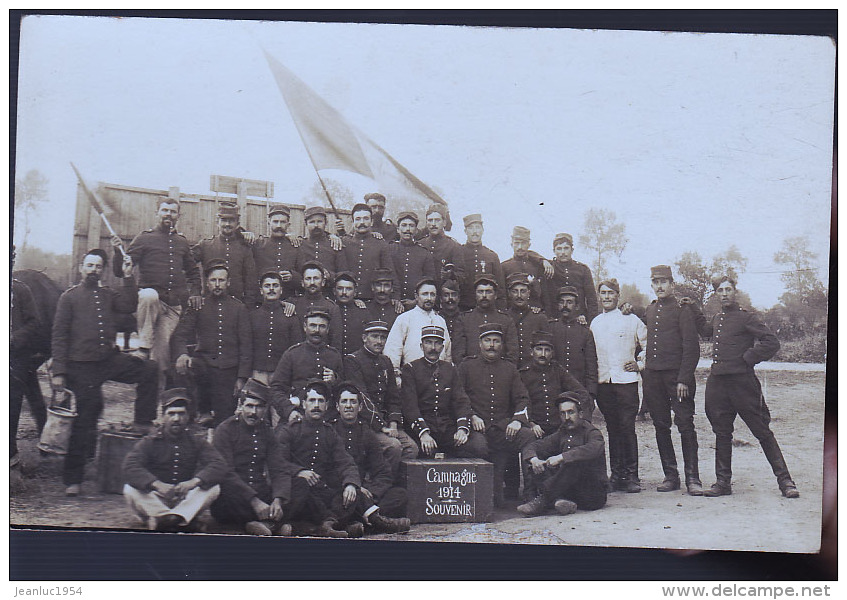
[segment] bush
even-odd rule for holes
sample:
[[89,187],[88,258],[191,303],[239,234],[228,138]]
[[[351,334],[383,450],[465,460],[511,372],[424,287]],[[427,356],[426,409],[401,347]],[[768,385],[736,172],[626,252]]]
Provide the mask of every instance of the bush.
[[780,350],[772,360],[780,362],[821,363],[825,362],[825,355],[827,351],[827,337],[825,332],[816,331],[796,340],[785,341],[781,340],[781,346]]

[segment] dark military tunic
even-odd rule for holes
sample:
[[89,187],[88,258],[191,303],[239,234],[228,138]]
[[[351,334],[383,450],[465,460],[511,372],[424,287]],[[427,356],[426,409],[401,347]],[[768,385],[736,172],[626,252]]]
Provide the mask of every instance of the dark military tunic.
[[264,303],[259,307],[249,311],[252,332],[253,354],[252,370],[271,372],[275,369],[283,353],[290,347],[303,339],[302,319],[295,314],[290,317],[285,316],[283,306],[279,301],[272,303]]
[[[146,230],[134,238],[127,251],[133,262],[138,268],[140,288],[151,288],[157,291],[160,300],[172,306],[186,306],[188,297],[201,295],[201,276],[187,239],[181,234],[172,229],[167,232],[158,227]],[[121,260],[116,259],[113,264],[116,276],[120,276]]]
[[338,382],[344,378],[344,372],[341,352],[335,348],[322,343],[318,345],[305,341],[294,345],[284,353],[271,379],[272,397],[273,406],[286,422],[293,409],[300,407],[292,404],[288,399],[292,396],[296,396],[302,400],[305,384],[311,379],[323,379],[323,369],[328,368],[335,372]]
[[365,302],[368,308],[370,321],[377,320],[386,322],[389,330],[390,330],[398,316],[393,303],[390,301],[384,304],[379,304],[374,298]]
[[712,338],[713,345],[711,373],[717,375],[745,373],[752,371],[755,364],[772,358],[779,350],[780,344],[777,338],[761,320],[759,316],[742,308],[737,303],[725,307],[713,317],[711,323],[707,323],[701,313],[697,315],[698,327],[702,336]]
[[437,311],[445,320],[451,341],[451,358],[454,364],[459,364],[464,357],[463,353],[467,350],[467,342],[465,338],[464,326],[462,318],[462,312],[458,309],[454,312],[449,312],[444,309]]
[[346,451],[344,441],[337,433],[332,424],[322,420],[317,422],[309,419],[305,419],[296,423],[290,424],[282,422],[277,426],[276,435],[282,457],[294,465],[294,474],[304,470],[311,470],[321,476],[321,481],[318,485],[340,492],[348,483],[361,488],[361,480],[358,468],[353,459]]
[[464,347],[459,349],[455,356],[465,357],[476,356],[480,354],[479,335],[479,326],[488,323],[497,323],[503,326],[504,331],[503,342],[503,358],[516,364],[519,356],[519,341],[517,329],[514,320],[506,311],[494,309],[483,311],[478,307],[462,313],[463,337]]
[[257,274],[251,246],[238,234],[228,237],[218,235],[212,238],[203,240],[193,247],[192,251],[195,261],[202,263],[204,272],[211,262],[217,260],[224,260],[229,270],[229,294],[251,307],[256,305],[258,296]]
[[365,299],[372,299],[372,286],[373,270],[379,268],[388,268],[392,273],[395,291],[398,290],[397,280],[389,250],[389,244],[384,240],[379,240],[369,233],[362,235],[357,233],[343,238],[343,247],[341,252],[346,262],[347,268],[354,276],[357,282],[358,296]]
[[219,453],[207,442],[186,431],[176,437],[166,434],[160,428],[156,433],[146,436],[139,441],[127,455],[123,463],[124,480],[131,486],[143,492],[152,492],[152,484],[157,480],[171,485],[187,481],[195,477],[201,479],[201,489],[207,489],[222,482],[227,474],[229,467]]
[[190,308],[183,313],[173,335],[173,341],[177,356],[188,353],[187,344],[197,343],[194,356],[203,359],[207,365],[219,369],[227,369],[237,367],[237,378],[249,378],[252,370],[253,354],[252,332],[248,310],[242,302],[230,296],[215,297],[207,294],[203,306],[198,310]]
[[290,298],[287,300],[295,305],[295,317],[302,323],[305,316],[311,308],[315,308],[326,311],[330,316],[328,344],[339,350],[343,343],[341,315],[338,305],[333,301],[320,294],[313,296],[305,295]]
[[529,415],[531,423],[541,426],[546,435],[556,430],[561,423],[557,401],[557,397],[564,392],[574,392],[579,394],[579,403],[584,415],[587,407],[593,408],[590,397],[584,386],[558,363],[554,361],[549,365],[545,369],[533,364],[520,369],[520,375],[530,397],[530,406]]
[[677,298],[671,296],[661,300],[654,300],[646,309],[644,321],[647,326],[647,343],[645,368],[652,371],[664,371],[671,370],[677,372],[677,382],[692,386],[695,382],[694,374],[699,358],[699,345],[696,327],[692,310],[688,307],[680,307]]
[[419,438],[425,431],[453,435],[459,427],[470,430],[470,418],[472,411],[470,401],[460,382],[457,368],[445,361],[430,362],[423,357],[403,366],[401,393],[403,414],[412,431]]
[[507,281],[509,276],[515,273],[524,273],[531,276],[530,288],[531,292],[531,300],[534,306],[541,303],[541,283],[545,277],[543,263],[544,257],[533,251],[529,251],[526,258],[522,259],[514,257],[502,262],[503,273]]
[[310,261],[317,261],[332,274],[348,269],[345,257],[341,251],[336,251],[332,249],[329,236],[325,233],[315,237],[309,236],[302,240],[298,250],[299,256],[299,266]]
[[300,284],[301,277],[299,272],[300,264],[300,253],[298,248],[294,247],[287,235],[280,238],[268,237],[260,237],[253,243],[252,248],[257,276],[257,287],[262,288],[258,279],[263,273],[271,271],[280,272],[289,270],[292,274],[292,279],[282,283],[282,298],[288,298],[294,295]]
[[542,292],[544,296],[544,308],[548,315],[554,315],[559,314],[558,305],[558,290],[565,286],[574,286],[579,294],[577,304],[580,314],[584,315],[589,324],[599,311],[597,292],[591,272],[588,266],[580,262],[573,260],[563,261],[553,260],[554,276],[550,279],[544,279],[542,283]]
[[465,271],[464,264],[462,260],[462,246],[455,240],[446,234],[442,234],[436,238],[429,235],[419,240],[420,244],[432,253],[435,271],[435,277],[439,290],[442,283],[442,270],[448,265],[453,265],[455,274],[460,283],[465,277]]
[[575,318],[568,321],[552,320],[548,322],[548,329],[554,336],[554,357],[560,364],[582,384],[592,397],[597,397],[598,373],[597,353],[593,335],[588,325],[581,325]]
[[389,465],[385,461],[374,431],[361,418],[351,424],[347,424],[340,417],[331,421],[335,431],[341,439],[347,454],[351,456],[359,471],[359,475],[362,482],[367,479],[367,488],[373,495],[377,502],[393,484],[393,479]]
[[398,299],[409,300],[414,299],[416,284],[424,278],[435,278],[436,275],[432,253],[421,245],[415,242],[407,244],[401,241],[390,243],[389,247],[393,269],[396,275],[399,286],[397,295]]
[[362,336],[364,329],[364,325],[369,319],[370,314],[367,308],[360,308],[352,302],[348,304],[337,303],[337,307],[341,317],[340,321],[341,329],[341,345],[339,349],[344,354],[348,354],[354,352],[363,346]]
[[561,466],[572,464],[581,465],[594,485],[605,489],[607,478],[605,454],[605,442],[601,432],[589,422],[583,420],[579,426],[571,431],[562,426],[554,433],[543,438],[535,440],[522,449],[523,460],[529,462],[533,457],[543,460],[561,453],[565,459]]
[[459,380],[463,388],[467,393],[471,403],[473,414],[482,418],[485,423],[487,434],[489,428],[494,427],[504,431],[511,421],[518,420],[524,425],[528,425],[528,393],[514,364],[504,359],[498,359],[490,362],[481,357],[467,358],[458,366]]
[[493,275],[498,285],[497,291],[498,305],[505,306],[506,289],[504,273],[498,255],[492,250],[481,244],[472,244],[468,241],[460,247],[459,255],[464,271],[464,275],[460,283],[460,308],[470,308],[476,305],[474,282],[477,276],[485,273]]
[[532,351],[531,342],[532,334],[536,331],[548,331],[548,318],[543,312],[535,313],[528,307],[523,311],[519,311],[514,307],[510,307],[507,312],[513,319],[517,333],[519,353],[518,368],[526,366],[532,362]]
[[382,220],[378,221],[374,218],[372,226],[372,232],[380,233],[385,241],[390,243],[399,240],[399,233],[395,224],[389,220]]
[[390,359],[383,354],[375,354],[363,347],[345,356],[343,360],[345,377],[352,382],[367,395],[367,400],[360,416],[372,426],[375,431],[380,431],[391,422],[403,423],[402,410],[393,365]]

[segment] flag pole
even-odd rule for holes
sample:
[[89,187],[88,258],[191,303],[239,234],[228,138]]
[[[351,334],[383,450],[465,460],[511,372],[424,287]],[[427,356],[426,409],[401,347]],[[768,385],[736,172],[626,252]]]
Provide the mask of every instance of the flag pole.
[[[80,184],[85,192],[90,203],[102,219],[108,230],[113,237],[118,237],[116,233],[105,214],[105,211],[102,205],[94,193],[86,184],[79,171],[73,163],[73,162],[70,163],[77,177]],[[122,242],[119,246],[119,248],[124,255],[126,255]]]

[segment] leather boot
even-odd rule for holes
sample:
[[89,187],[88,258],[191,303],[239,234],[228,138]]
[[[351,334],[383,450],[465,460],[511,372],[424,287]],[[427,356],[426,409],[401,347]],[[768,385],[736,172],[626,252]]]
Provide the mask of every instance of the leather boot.
[[692,431],[682,435],[682,449],[684,465],[685,478],[688,494],[694,496],[699,496],[703,495],[702,483],[699,474],[699,469],[698,446],[696,432]]
[[661,484],[657,488],[657,492],[669,492],[679,490],[681,486],[679,478],[674,478],[666,476]]
[[340,531],[335,529],[334,526],[338,522],[334,520],[325,520],[320,526],[314,534],[318,537],[347,538],[348,536],[347,531]]
[[726,436],[716,437],[715,456],[715,472],[717,481],[728,486],[729,486],[732,478],[732,436]]
[[547,503],[545,501],[543,496],[537,496],[537,497],[524,504],[518,506],[517,509],[520,513],[527,517],[537,516],[543,513],[547,507]]
[[761,445],[766,457],[770,464],[777,481],[782,494],[787,498],[795,498],[799,497],[799,493],[793,480],[789,472],[781,450],[775,437],[771,436],[765,440],[760,440]]
[[[660,432],[657,428],[656,433],[656,442],[665,479],[678,482],[680,480],[675,452],[671,436],[670,430]],[[669,490],[659,490],[662,491],[671,491]]]
[[410,529],[410,520],[407,518],[391,518],[382,516],[378,511],[368,516],[368,520],[373,526],[375,530],[385,533],[407,533]]

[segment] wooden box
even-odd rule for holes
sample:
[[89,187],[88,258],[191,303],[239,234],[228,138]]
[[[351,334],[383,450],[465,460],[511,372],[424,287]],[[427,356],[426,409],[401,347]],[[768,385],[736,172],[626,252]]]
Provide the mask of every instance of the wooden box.
[[401,462],[400,472],[408,495],[408,515],[412,523],[486,522],[493,511],[493,464],[481,459],[454,459],[448,458],[433,460],[406,460]]

